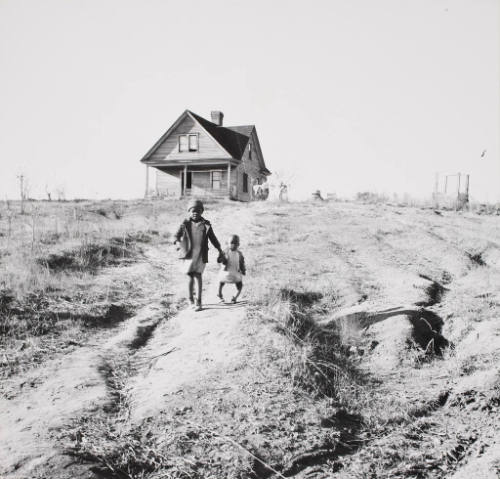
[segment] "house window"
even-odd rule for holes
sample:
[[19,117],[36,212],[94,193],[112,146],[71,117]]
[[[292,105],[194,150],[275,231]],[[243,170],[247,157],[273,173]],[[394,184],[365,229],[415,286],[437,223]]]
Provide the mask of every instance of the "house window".
[[189,135],[189,151],[198,151],[198,135],[192,135]]
[[244,193],[248,193],[248,175],[245,173],[243,173],[243,191]]
[[190,152],[194,151],[198,151],[198,135],[196,134],[191,134],[187,135],[179,135],[179,152],[185,152],[190,151]]
[[223,174],[219,171],[213,171],[212,174],[212,189],[218,190],[221,189],[222,175]]
[[180,135],[179,138],[179,152],[184,152],[188,151],[188,136],[186,135]]
[[249,160],[252,160],[252,146],[250,142],[249,147],[249,154],[248,156]]

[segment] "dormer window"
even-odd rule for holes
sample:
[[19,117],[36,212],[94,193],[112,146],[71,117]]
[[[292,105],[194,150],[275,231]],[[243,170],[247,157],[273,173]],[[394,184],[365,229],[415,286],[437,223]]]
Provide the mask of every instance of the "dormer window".
[[187,135],[179,135],[179,142],[178,144],[179,148],[179,152],[187,152],[187,151],[191,152],[198,151],[198,135],[196,134],[191,134]]
[[249,160],[252,160],[252,146],[250,142],[249,145],[249,152],[248,156]]

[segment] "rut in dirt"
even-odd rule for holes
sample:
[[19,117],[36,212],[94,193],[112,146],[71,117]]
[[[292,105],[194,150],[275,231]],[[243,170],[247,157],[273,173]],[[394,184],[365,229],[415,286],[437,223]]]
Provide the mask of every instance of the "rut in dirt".
[[169,319],[174,309],[169,305],[164,305],[163,309],[152,317],[141,320],[135,329],[133,337],[119,346],[118,350],[113,350],[107,351],[101,355],[100,363],[97,368],[106,386],[109,397],[109,402],[103,408],[106,413],[111,414],[117,414],[129,407],[126,386],[131,377],[137,374],[142,365],[137,363],[134,357],[139,351],[147,345],[154,335],[155,331],[162,322]]

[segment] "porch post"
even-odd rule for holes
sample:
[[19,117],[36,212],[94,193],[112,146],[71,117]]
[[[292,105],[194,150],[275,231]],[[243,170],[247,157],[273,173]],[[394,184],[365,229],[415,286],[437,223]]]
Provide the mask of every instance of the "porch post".
[[232,195],[231,194],[231,165],[228,161],[227,174],[227,180],[228,196]]
[[187,176],[187,165],[185,165],[184,168],[183,184],[183,188],[182,195],[186,195]]
[[150,166],[146,165],[146,179],[145,194],[145,198],[148,198],[149,188],[149,167]]

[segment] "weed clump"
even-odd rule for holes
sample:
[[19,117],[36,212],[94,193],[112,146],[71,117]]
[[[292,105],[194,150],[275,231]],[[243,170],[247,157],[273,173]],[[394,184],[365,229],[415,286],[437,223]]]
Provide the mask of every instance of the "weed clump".
[[104,328],[113,326],[130,316],[132,309],[122,304],[108,304],[93,306],[89,308],[81,305],[72,309],[56,309],[54,303],[47,295],[40,291],[34,292],[21,299],[17,299],[9,290],[0,290],[0,345],[9,339],[23,340],[33,337],[38,337],[50,334],[57,334],[70,325],[65,323],[78,322],[82,327],[91,328]]
[[[112,479],[130,479],[166,477],[174,479],[202,479],[207,477],[207,469],[216,470],[216,474],[209,477],[228,477],[222,465],[216,462],[219,453],[212,452],[211,457],[203,457],[202,451],[215,443],[220,446],[220,439],[198,425],[180,422],[184,414],[181,409],[175,417],[168,417],[162,413],[161,421],[150,418],[138,425],[130,428],[123,427],[123,419],[117,416],[100,417],[90,416],[82,418],[74,423],[72,431],[65,437],[72,442],[65,450],[66,454],[94,464],[93,469],[100,476]],[[246,465],[243,457],[237,455],[231,464],[232,468],[244,469]]]
[[466,252],[466,254],[469,259],[474,265],[479,266],[486,266],[486,263],[483,258],[483,252],[479,251],[481,252]]
[[11,337],[17,339],[24,339],[31,336],[41,336],[47,334],[52,330],[57,319],[55,315],[48,313],[48,301],[44,294],[39,292],[35,292],[28,295],[22,302],[18,301],[12,293],[7,290],[0,291],[0,343],[4,342],[6,338]]
[[336,299],[334,295],[326,297],[320,292],[301,292],[286,288],[281,288],[278,292],[270,297],[261,312],[266,320],[273,322],[277,330],[289,338],[293,347],[289,352],[285,362],[287,371],[293,379],[294,383],[308,391],[334,398],[339,396],[340,391],[349,384],[355,375],[353,367],[349,361],[347,352],[335,327],[324,328],[318,324],[317,319],[326,314],[336,305]]
[[47,296],[43,291],[35,291],[19,299],[11,290],[0,290],[0,346],[4,353],[0,361],[0,377],[9,377],[35,362],[41,361],[44,356],[58,350],[57,344],[62,345],[70,338],[80,338],[85,336],[95,329],[112,328],[132,314],[134,308],[127,304],[102,303],[98,304],[72,304],[65,302],[64,308],[57,304],[60,298]]
[[106,242],[102,243],[84,243],[77,249],[50,254],[48,257],[38,258],[37,263],[46,267],[52,272],[74,271],[85,271],[94,272],[101,267],[116,265],[125,258],[131,258],[137,255],[139,251],[135,245],[135,241],[130,241],[128,244],[126,236],[125,238],[112,238]]

